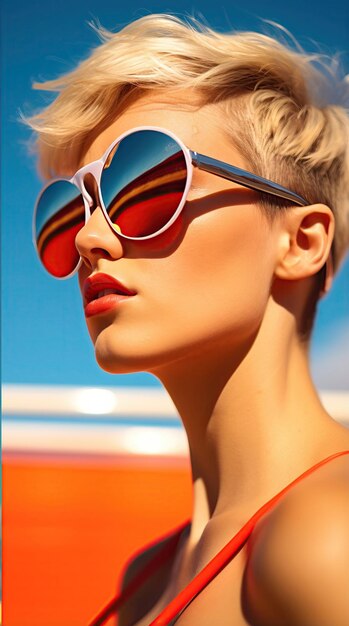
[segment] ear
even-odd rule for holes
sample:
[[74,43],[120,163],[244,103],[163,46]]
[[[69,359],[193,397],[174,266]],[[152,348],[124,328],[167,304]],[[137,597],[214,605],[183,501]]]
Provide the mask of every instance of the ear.
[[298,280],[317,274],[325,264],[330,254],[330,250],[333,239],[335,223],[333,213],[326,205],[317,204],[304,207],[297,207],[286,212],[281,221],[281,234],[279,242],[279,257],[275,273],[277,277],[286,280]]

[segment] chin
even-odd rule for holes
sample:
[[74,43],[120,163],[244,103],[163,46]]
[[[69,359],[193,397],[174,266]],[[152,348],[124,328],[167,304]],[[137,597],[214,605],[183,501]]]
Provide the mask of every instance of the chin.
[[113,374],[125,374],[136,373],[142,371],[146,371],[146,369],[140,365],[139,359],[135,359],[132,361],[126,357],[118,357],[115,355],[108,355],[100,354],[96,353],[96,359],[97,363],[101,369],[108,373]]
[[179,342],[177,343],[168,341],[168,336],[164,336],[160,338],[155,335],[153,339],[148,335],[144,333],[140,336],[134,333],[131,340],[123,338],[121,334],[105,332],[101,331],[94,340],[95,354],[96,361],[100,368],[109,373],[114,374],[124,374],[142,372],[154,373],[154,370],[160,370],[175,361],[190,356],[191,350],[188,344]]
[[119,340],[115,337],[111,338],[107,334],[102,332],[97,337],[94,343],[95,347],[95,358],[100,368],[109,373],[114,374],[125,374],[149,371],[158,365],[162,364],[168,360],[168,356],[165,351],[155,352],[151,342],[137,341],[135,337],[130,341],[124,342]]
[[110,342],[106,341],[103,337],[99,336],[95,343],[95,358],[100,368],[109,373],[114,374],[124,374],[142,371],[145,364],[144,360],[137,350],[132,350],[132,347],[129,345],[126,350],[123,350],[120,345],[110,345]]

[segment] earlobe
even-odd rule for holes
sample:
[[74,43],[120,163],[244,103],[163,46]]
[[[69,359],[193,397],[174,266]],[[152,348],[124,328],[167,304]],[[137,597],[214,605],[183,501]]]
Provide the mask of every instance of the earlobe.
[[[328,261],[334,234],[334,215],[327,205],[317,204],[308,206],[291,209],[285,214],[280,241],[280,257],[274,274],[279,278],[287,280],[298,280],[314,275],[319,272]],[[326,290],[328,290],[332,273],[328,269]]]

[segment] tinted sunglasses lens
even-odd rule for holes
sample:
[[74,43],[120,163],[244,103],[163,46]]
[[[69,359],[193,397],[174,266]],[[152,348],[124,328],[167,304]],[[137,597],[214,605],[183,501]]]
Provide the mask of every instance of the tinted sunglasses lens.
[[114,225],[116,231],[130,237],[145,237],[155,233],[164,227],[174,215],[181,201],[186,184],[187,176],[187,166],[183,151],[179,144],[169,136],[158,131],[142,130],[133,133],[125,137],[113,148],[106,161],[101,178],[101,189],[104,205],[111,221]]
[[80,258],[75,245],[75,238],[79,230],[85,225],[85,211],[83,199],[77,187],[68,181],[61,180],[54,182],[45,189],[39,199],[34,220],[35,238],[39,257],[46,270],[52,275],[59,278],[64,278],[70,275],[76,268],[79,262]]

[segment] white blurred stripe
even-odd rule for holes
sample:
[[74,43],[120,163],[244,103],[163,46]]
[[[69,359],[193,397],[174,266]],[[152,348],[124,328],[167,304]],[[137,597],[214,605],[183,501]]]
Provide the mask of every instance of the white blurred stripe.
[[322,402],[328,413],[335,419],[349,426],[349,392],[341,391],[320,391],[320,397]]
[[[140,387],[91,388],[86,387],[23,385],[7,384],[3,386],[3,413],[9,415],[28,415],[45,416],[56,415],[63,416],[96,415],[101,414],[112,417],[122,416],[143,419],[148,416],[155,420],[165,418],[173,418],[177,423],[179,419],[175,407],[165,390]],[[320,396],[325,407],[334,418],[349,423],[349,391],[320,391]]]
[[85,387],[61,386],[46,386],[5,384],[3,388],[3,413],[9,415],[43,415],[47,416],[54,415],[66,416],[79,415],[96,415],[101,414],[113,417],[122,415],[142,419],[147,416],[154,419],[173,418],[178,422],[178,416],[174,405],[165,390],[140,387],[93,388]]
[[148,427],[133,426],[125,427],[111,425],[85,424],[75,424],[64,422],[49,422],[44,424],[32,421],[18,421],[4,420],[3,427],[3,452],[60,453],[100,455],[118,455],[122,454],[133,455],[159,455],[180,457],[187,456],[188,452],[187,442],[184,430],[178,428]]
[[[187,441],[174,406],[165,391],[156,389],[128,387],[118,388],[51,387],[26,385],[5,385],[3,389],[3,451],[98,454],[157,455],[182,457],[188,455]],[[349,427],[349,393],[327,391],[320,394],[324,406],[333,417]],[[139,425],[121,425],[110,421],[118,417],[140,421]],[[142,425],[141,420],[150,419],[159,425]],[[103,415],[103,421],[99,424],[96,415]],[[34,417],[41,417],[40,422]]]

